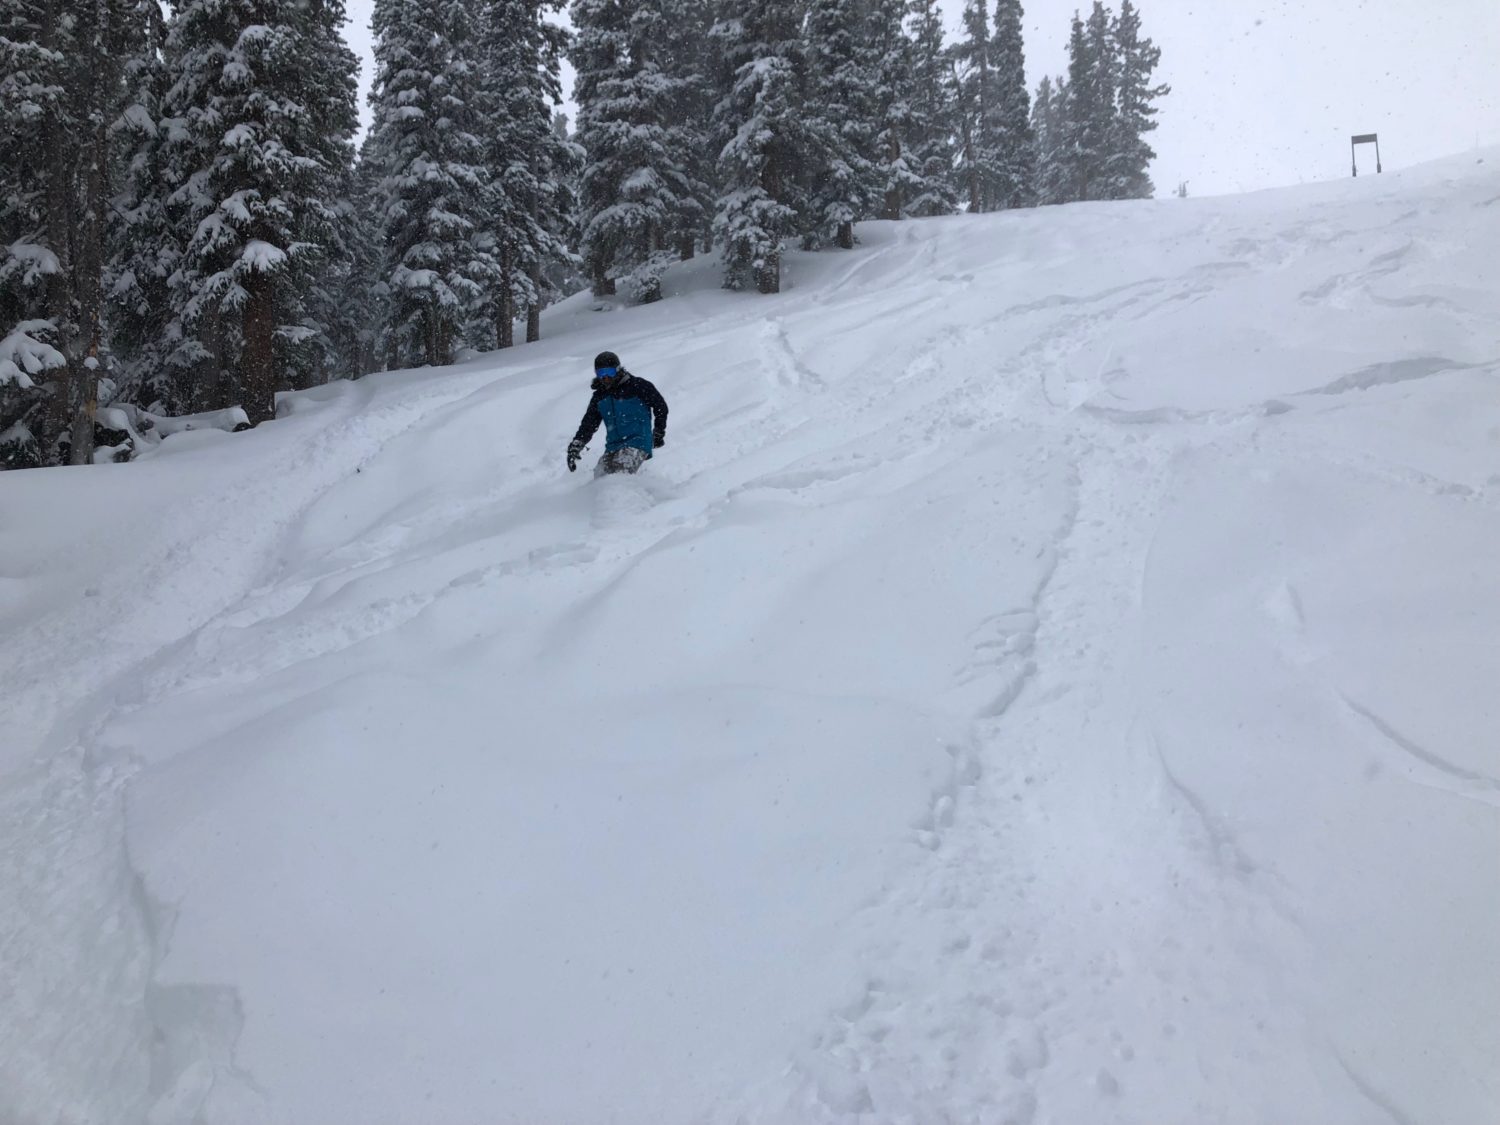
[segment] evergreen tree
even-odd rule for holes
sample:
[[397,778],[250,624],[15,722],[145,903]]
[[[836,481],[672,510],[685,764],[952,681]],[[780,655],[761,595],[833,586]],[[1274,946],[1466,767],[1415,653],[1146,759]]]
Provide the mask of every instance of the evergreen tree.
[[476,346],[511,347],[514,343],[514,323],[539,295],[526,270],[525,243],[529,236],[531,220],[523,193],[531,184],[532,171],[525,166],[528,151],[530,94],[537,81],[536,41],[531,22],[537,13],[534,5],[524,0],[485,0],[480,10],[481,32],[478,56],[481,61],[476,80],[480,119],[487,123],[480,145],[484,186],[474,238],[482,252],[481,298],[471,306],[467,326],[468,340]]
[[907,201],[920,195],[925,186],[921,170],[908,146],[914,125],[913,89],[916,46],[905,32],[903,24],[908,0],[870,0],[867,37],[874,96],[874,196],[879,204],[879,217],[898,220],[906,213]]
[[883,219],[900,219],[903,199],[920,185],[909,165],[904,144],[910,127],[911,110],[908,99],[912,70],[912,45],[902,27],[907,0],[868,0],[862,30],[871,101],[870,128],[872,132],[869,157],[871,169],[867,211]]
[[544,14],[561,6],[551,0],[488,0],[485,39],[484,103],[492,122],[487,151],[492,178],[490,226],[498,248],[501,272],[500,301],[491,305],[500,347],[510,344],[511,319],[516,310],[525,310],[527,341],[539,339],[541,310],[555,295],[546,281],[558,264],[569,260],[577,204],[571,188],[583,156],[578,147],[554,128],[554,111],[561,102],[560,66],[569,45],[569,31],[547,20]]
[[309,311],[318,328],[321,369],[328,379],[355,379],[381,368],[378,353],[379,327],[385,315],[384,288],[380,283],[380,253],[375,184],[362,150],[360,163],[343,177],[336,210],[335,239],[326,258],[326,266],[309,293]]
[[803,222],[802,247],[813,250],[830,242],[844,249],[854,246],[853,224],[866,213],[876,192],[877,174],[874,158],[878,97],[872,73],[873,52],[868,48],[861,0],[810,0],[804,29],[809,89],[803,107],[802,126],[814,147],[812,163],[803,169],[809,175],[809,192]]
[[374,109],[372,140],[382,166],[377,188],[383,247],[382,279],[389,292],[382,350],[388,367],[449,364],[473,315],[492,299],[502,272],[494,246],[484,243],[496,211],[482,133],[495,124],[483,121],[477,93],[479,49],[471,6],[460,0],[377,0],[373,14],[376,72],[370,98]]
[[269,5],[259,0],[189,0],[177,7],[167,35],[166,54],[172,81],[162,108],[189,164],[187,179],[167,203],[174,222],[188,235],[173,282],[174,307],[185,333],[195,330],[219,384],[204,396],[222,406],[238,400],[254,424],[274,416],[276,390],[316,379],[327,342],[310,312],[309,297],[319,271],[338,249],[339,191],[352,161],[357,62],[339,35],[345,12],[342,0]]
[[118,157],[115,127],[131,110],[128,68],[144,56],[153,12],[143,0],[101,0],[77,6],[57,0],[0,0],[0,146],[6,157],[0,164],[0,462],[11,465],[91,461],[93,450],[93,413],[105,361],[104,287],[111,223],[112,178]]
[[392,292],[387,273],[388,256],[385,241],[389,225],[384,209],[388,201],[385,181],[393,162],[382,147],[386,134],[368,129],[360,145],[349,203],[357,215],[350,243],[353,257],[350,265],[352,292],[348,320],[353,332],[338,335],[341,361],[346,370],[357,368],[361,374],[392,369],[400,365],[399,335],[391,330],[394,320]]
[[107,290],[111,342],[118,360],[119,395],[171,414],[190,409],[191,382],[188,370],[180,369],[180,325],[174,313],[171,281],[180,265],[185,239],[172,219],[168,204],[187,176],[170,137],[176,123],[162,120],[162,103],[170,80],[164,57],[165,28],[158,8],[150,25],[147,51],[131,68],[134,89],[132,111],[122,120],[120,134],[125,147],[120,188],[112,208],[117,221],[112,235]]
[[674,94],[665,107],[665,119],[686,183],[674,200],[673,240],[683,261],[692,257],[698,244],[708,247],[716,195],[716,163],[711,141],[717,58],[710,33],[713,25],[713,0],[655,0],[661,12],[656,31],[656,53],[661,69],[674,83]]
[[680,254],[680,232],[697,205],[694,177],[683,129],[673,127],[673,105],[680,96],[691,96],[690,81],[665,69],[659,46],[665,39],[666,9],[658,0],[627,4],[617,0],[574,0],[573,21],[578,33],[575,60],[578,77],[574,95],[579,106],[579,140],[586,154],[581,197],[582,252],[597,296],[614,292],[616,279],[624,278],[634,299],[651,302],[660,296],[660,275],[667,262]]
[[1069,198],[1069,164],[1067,158],[1068,85],[1065,79],[1044,77],[1038,88],[1032,111],[1033,132],[1036,139],[1037,160],[1035,174],[1035,196],[1039,204],[1048,205],[1067,202]]
[[906,133],[905,138],[906,164],[916,179],[902,201],[903,214],[917,216],[952,214],[958,207],[953,184],[955,120],[948,61],[944,46],[941,14],[933,0],[910,0],[910,76],[908,84]]
[[546,19],[545,12],[560,9],[563,0],[544,0],[532,21],[538,52],[530,128],[535,156],[529,167],[534,171],[538,188],[531,197],[531,213],[536,233],[531,242],[533,257],[527,269],[538,298],[527,309],[527,341],[540,340],[540,315],[543,308],[565,294],[549,286],[547,277],[577,264],[570,247],[578,241],[578,199],[571,186],[578,180],[583,161],[583,149],[553,126],[562,100],[561,68],[570,42],[570,32]]
[[804,10],[800,0],[722,0],[713,34],[721,49],[723,94],[713,115],[715,142],[719,148],[720,193],[714,227],[726,264],[725,286],[736,289],[753,282],[762,293],[779,292],[783,241],[809,209],[805,185],[807,170],[816,166],[822,138],[805,128],[801,114],[806,86],[806,70],[801,31]]
[[577,138],[586,155],[580,186],[580,224],[583,231],[580,251],[596,297],[614,294],[616,262],[631,234],[631,220],[642,213],[642,208],[617,206],[618,192],[629,167],[620,150],[629,137],[631,123],[622,110],[629,109],[614,92],[628,53],[628,13],[625,0],[574,0],[570,14],[577,34],[571,57],[575,70],[574,99],[579,108]]
[[1118,98],[1119,64],[1115,16],[1102,0],[1094,0],[1085,28],[1086,55],[1088,59],[1096,111],[1089,130],[1097,139],[1094,149],[1095,162],[1089,177],[1091,189],[1086,199],[1114,199],[1111,169],[1115,148],[1118,138]]
[[1145,136],[1157,127],[1155,101],[1170,92],[1170,85],[1152,83],[1152,76],[1160,60],[1160,49],[1148,38],[1142,36],[1139,10],[1129,0],[1123,0],[1115,28],[1118,91],[1116,124],[1109,170],[1113,198],[1150,198],[1155,189],[1147,170],[1155,155]]
[[709,23],[709,7],[700,0],[641,0],[633,13],[630,28],[630,56],[641,61],[644,93],[649,95],[661,134],[661,163],[650,170],[657,183],[663,218],[649,240],[650,250],[630,279],[635,298],[646,302],[660,296],[660,274],[673,258],[691,257],[694,239],[706,229],[711,191],[705,179],[709,103],[705,48]]
[[990,71],[993,85],[993,130],[996,140],[993,193],[989,201],[991,207],[1001,209],[1033,205],[1036,156],[1029,93],[1026,85],[1021,0],[997,0],[994,29],[989,44]]
[[553,262],[546,270],[546,285],[549,291],[564,295],[571,295],[589,287],[589,280],[582,271],[583,259],[576,251],[582,228],[578,221],[579,208],[582,195],[581,185],[585,162],[583,150],[570,130],[570,118],[560,110],[553,112],[552,127],[558,141],[568,146],[575,155],[568,168],[561,189],[572,203],[568,221],[569,239],[569,253]]
[[995,97],[991,67],[991,51],[987,0],[966,0],[962,18],[965,37],[951,49],[953,61],[953,80],[959,143],[956,170],[967,193],[969,210],[976,214],[992,209],[999,177],[997,132],[994,119]]
[[1096,0],[1087,25],[1076,13],[1073,19],[1069,44],[1069,64],[1064,151],[1066,198],[1071,202],[1106,198],[1108,165],[1111,139],[1114,134],[1114,108],[1115,104],[1112,21],[1101,0]]
[[1147,169],[1154,155],[1144,136],[1155,128],[1155,101],[1170,91],[1166,85],[1153,85],[1151,79],[1161,53],[1149,39],[1141,36],[1139,12],[1130,0],[1124,0],[1118,19],[1098,0],[1086,22],[1074,15],[1069,45],[1069,76],[1065,87],[1059,82],[1051,91],[1049,112],[1035,117],[1040,126],[1050,130],[1038,186],[1045,202],[1138,198],[1154,193]]

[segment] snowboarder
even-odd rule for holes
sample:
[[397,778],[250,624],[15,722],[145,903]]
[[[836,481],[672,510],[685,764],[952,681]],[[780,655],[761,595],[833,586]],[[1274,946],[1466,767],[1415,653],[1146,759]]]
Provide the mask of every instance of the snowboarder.
[[653,384],[628,372],[614,352],[603,351],[595,359],[592,397],[575,436],[567,447],[567,465],[570,472],[576,470],[581,453],[602,422],[606,429],[606,449],[594,471],[595,477],[618,472],[635,473],[654,450],[664,445],[668,410],[666,402]]

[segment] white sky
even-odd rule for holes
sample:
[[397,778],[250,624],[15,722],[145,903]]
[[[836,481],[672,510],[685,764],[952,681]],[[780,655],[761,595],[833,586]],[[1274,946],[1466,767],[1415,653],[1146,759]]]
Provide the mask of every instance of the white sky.
[[[1139,0],[1145,30],[1163,50],[1159,78],[1172,84],[1174,92],[1161,102],[1160,127],[1152,139],[1159,158],[1151,171],[1161,194],[1185,179],[1192,194],[1215,194],[1348,176],[1350,133],[1378,132],[1385,167],[1394,169],[1500,140],[1500,0]],[[1075,8],[1088,9],[1092,0],[1028,0],[1026,16],[1028,83],[1034,89],[1042,74],[1064,72],[1069,21]],[[351,44],[366,63],[360,91],[368,89],[370,0],[349,0]],[[950,31],[955,32],[963,0],[943,0]],[[1361,169],[1373,171],[1373,159],[1361,152]]]

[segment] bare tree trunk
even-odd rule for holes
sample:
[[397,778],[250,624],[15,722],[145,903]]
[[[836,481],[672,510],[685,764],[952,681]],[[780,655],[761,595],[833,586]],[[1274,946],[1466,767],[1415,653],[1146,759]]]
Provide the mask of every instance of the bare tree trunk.
[[[58,260],[58,269],[45,278],[46,311],[55,328],[65,361],[51,382],[52,394],[46,410],[46,432],[41,441],[44,464],[60,463],[59,442],[70,436],[75,388],[80,382],[82,356],[78,354],[73,341],[73,292],[74,258],[72,244],[71,201],[72,169],[70,158],[74,153],[74,138],[66,134],[63,124],[49,113],[44,128],[51,141],[47,156],[47,182],[45,202],[46,242]],[[55,51],[59,16],[56,3],[45,5],[39,42],[45,49]]]
[[[105,211],[107,206],[109,143],[107,119],[97,85],[107,84],[107,76],[95,67],[90,79],[96,86],[89,99],[94,108],[94,129],[86,154],[87,164],[84,170],[82,213],[77,219],[75,276],[77,319],[69,352],[69,366],[77,368],[72,387],[70,461],[73,465],[92,464],[102,331],[103,278],[105,247]],[[102,42],[108,27],[95,27],[96,35]]]
[[243,336],[242,351],[244,407],[252,426],[274,418],[276,382],[274,336],[276,324],[274,280],[265,272],[254,272],[246,282],[247,296],[243,311]]
[[527,308],[526,335],[526,343],[537,342],[540,338],[540,317],[542,309],[542,303],[543,279],[540,265],[533,265],[529,275],[533,285],[534,298]]
[[[880,217],[884,219],[893,220],[900,219],[901,215],[903,199],[900,185],[893,183],[887,189],[884,196],[884,202]],[[893,128],[889,139],[888,158],[893,167],[901,158],[901,145],[899,137]]]
[[436,305],[430,301],[423,310],[423,358],[426,366],[434,367],[446,365],[448,358],[446,352],[445,327]]
[[971,123],[966,116],[962,118],[962,145],[966,170],[966,176],[971,212],[978,213],[983,210],[979,179],[975,161]]
[[429,303],[424,313],[424,345],[426,364],[430,366],[445,366],[451,362],[452,338],[452,326],[440,312],[435,304]]
[[853,221],[844,221],[839,224],[835,238],[835,243],[838,248],[845,249],[852,249],[854,245]]
[[[975,122],[982,136],[989,135],[984,132],[991,120],[990,115],[991,111],[987,95],[990,91],[989,70],[985,52],[980,52],[978,60],[980,78],[978,94],[978,104]],[[991,197],[991,184],[979,180],[976,175],[978,205],[976,209],[982,212],[988,212],[994,208],[995,202]]]
[[693,259],[695,254],[695,239],[691,232],[680,236],[678,242],[678,247],[679,257],[681,261],[688,261]]
[[758,291],[763,294],[772,294],[780,292],[780,264],[781,254],[779,248],[766,256],[761,265],[756,268],[755,273],[756,282]]
[[[781,243],[779,239],[775,247],[755,270],[755,278],[757,289],[761,294],[771,294],[780,292]],[[781,169],[778,157],[774,153],[768,156],[762,172],[762,188],[771,199],[780,202],[781,198]]]
[[198,364],[197,384],[186,389],[182,402],[192,411],[225,408],[236,404],[240,391],[228,344],[228,338],[223,309],[214,301],[206,308],[200,328],[201,337],[208,356]]
[[66,145],[60,141],[54,146],[47,204],[48,242],[59,260],[60,268],[45,279],[47,312],[57,330],[65,361],[52,384],[53,392],[47,411],[47,430],[43,444],[43,455],[47,463],[60,463],[58,444],[70,430],[75,387],[80,381],[82,356],[76,354],[73,340],[71,286],[72,265],[71,242],[68,218]]
[[508,244],[502,249],[502,264],[499,295],[497,303],[496,322],[497,348],[508,348],[514,346],[514,326],[515,312],[513,250]]

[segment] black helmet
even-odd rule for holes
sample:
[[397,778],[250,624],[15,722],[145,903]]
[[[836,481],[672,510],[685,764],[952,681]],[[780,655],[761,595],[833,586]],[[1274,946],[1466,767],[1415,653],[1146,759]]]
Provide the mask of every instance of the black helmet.
[[603,351],[595,357],[593,366],[596,371],[608,368],[619,368],[621,365],[618,357],[613,351]]

